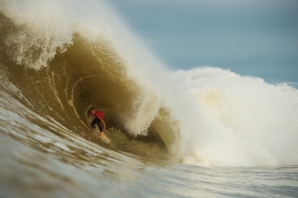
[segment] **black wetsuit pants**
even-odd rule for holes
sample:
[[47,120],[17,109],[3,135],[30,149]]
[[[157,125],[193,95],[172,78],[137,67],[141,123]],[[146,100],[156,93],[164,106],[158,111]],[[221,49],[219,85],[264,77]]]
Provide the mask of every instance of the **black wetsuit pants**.
[[91,123],[92,128],[95,129],[95,128],[96,123],[99,129],[101,133],[102,131],[102,127],[101,120],[99,118],[95,118]]

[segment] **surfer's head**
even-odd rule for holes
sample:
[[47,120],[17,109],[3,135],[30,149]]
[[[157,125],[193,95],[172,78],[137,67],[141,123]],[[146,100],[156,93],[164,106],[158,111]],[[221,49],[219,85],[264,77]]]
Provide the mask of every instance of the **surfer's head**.
[[92,106],[89,110],[89,111],[93,116],[94,111],[95,113],[95,108],[93,107]]
[[92,107],[88,110],[92,111],[90,110],[96,110],[94,109],[96,108]]

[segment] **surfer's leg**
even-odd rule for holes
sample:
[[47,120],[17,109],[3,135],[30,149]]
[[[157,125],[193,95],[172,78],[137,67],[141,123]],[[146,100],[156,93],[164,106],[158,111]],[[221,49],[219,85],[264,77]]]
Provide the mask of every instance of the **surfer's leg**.
[[97,124],[100,131],[99,137],[103,137],[104,135],[102,128],[103,130],[101,122],[98,118],[98,120]]
[[[101,125],[103,125],[100,119],[99,120],[98,126],[100,130],[100,132],[103,132],[103,126]],[[103,121],[105,118],[106,117],[103,117]]]
[[95,125],[96,125],[99,119],[97,118],[96,118],[91,122],[91,126],[94,130],[95,129]]
[[100,119],[97,123],[98,127],[101,133],[103,131],[102,128],[102,127]]
[[95,129],[95,125],[97,125],[101,133],[102,129],[102,127],[101,122],[99,118],[95,118],[92,122],[91,125],[93,129]]

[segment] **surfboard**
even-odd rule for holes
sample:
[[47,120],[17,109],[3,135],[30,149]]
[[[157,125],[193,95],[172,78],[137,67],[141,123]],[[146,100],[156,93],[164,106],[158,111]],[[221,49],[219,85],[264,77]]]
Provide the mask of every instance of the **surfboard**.
[[105,132],[103,136],[99,136],[99,137],[103,142],[107,144],[111,144],[111,140],[105,135]]
[[100,134],[99,130],[95,130],[91,131],[91,132],[94,137],[98,137],[101,141],[107,144],[110,144],[111,146],[112,142],[112,141],[107,137],[105,133],[103,133],[103,136],[100,136]]

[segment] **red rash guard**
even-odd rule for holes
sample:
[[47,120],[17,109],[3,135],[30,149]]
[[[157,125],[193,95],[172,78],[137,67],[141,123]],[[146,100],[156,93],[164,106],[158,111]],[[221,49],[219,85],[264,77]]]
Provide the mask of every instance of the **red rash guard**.
[[103,119],[105,115],[104,114],[103,112],[99,111],[95,111],[93,115],[90,113],[92,112],[88,112],[89,114],[90,115],[94,117],[96,117],[100,119],[101,121]]

